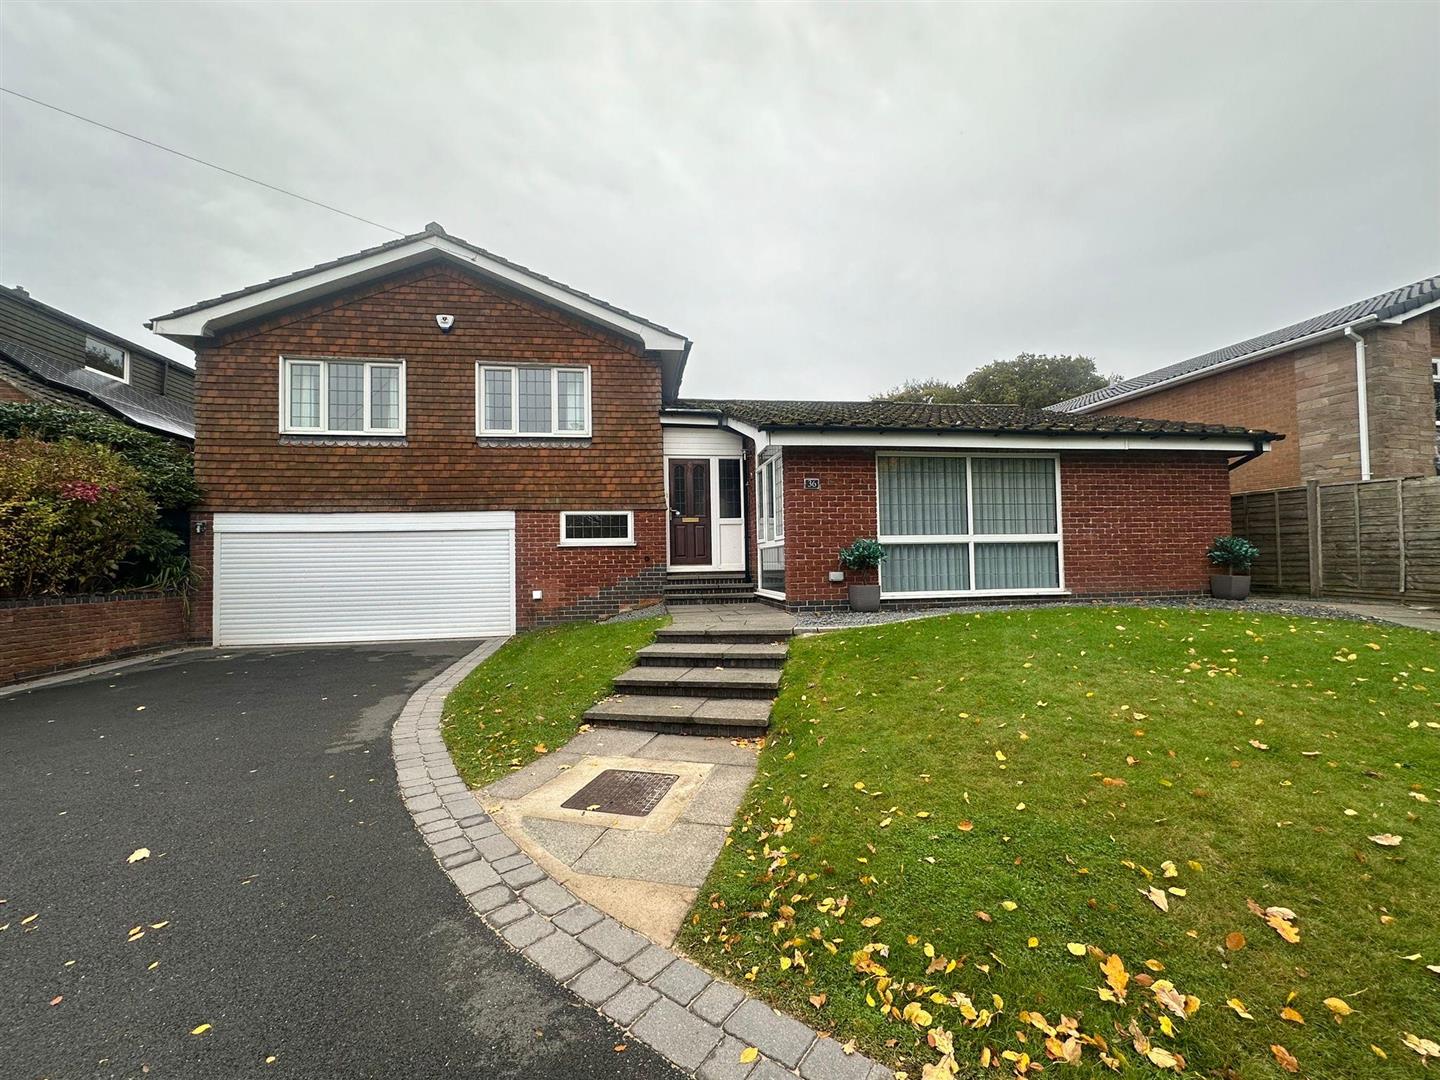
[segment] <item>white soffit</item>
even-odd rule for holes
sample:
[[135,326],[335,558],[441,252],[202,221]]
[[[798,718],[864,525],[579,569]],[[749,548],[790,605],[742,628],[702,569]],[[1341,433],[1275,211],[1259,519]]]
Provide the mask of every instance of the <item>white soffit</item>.
[[686,338],[624,315],[589,298],[500,261],[478,253],[450,239],[433,236],[300,276],[183,314],[152,321],[151,330],[170,339],[202,339],[230,326],[380,277],[440,256],[475,269],[484,275],[593,322],[610,327],[641,342],[645,349],[662,352],[683,352],[687,344]]

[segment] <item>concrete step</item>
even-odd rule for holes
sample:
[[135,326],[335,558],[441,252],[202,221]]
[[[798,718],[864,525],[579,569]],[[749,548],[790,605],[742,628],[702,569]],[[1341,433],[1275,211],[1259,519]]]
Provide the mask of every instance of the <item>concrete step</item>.
[[613,686],[617,692],[636,695],[763,699],[772,699],[777,694],[781,671],[776,668],[685,667],[638,666],[614,678]]
[[701,582],[708,583],[723,583],[744,582],[750,580],[749,574],[743,570],[735,571],[707,571],[687,572],[671,571],[667,572],[666,580],[667,584],[672,585]]
[[785,643],[701,643],[661,642],[644,647],[636,653],[636,663],[641,666],[756,668],[783,668],[789,648]]
[[784,642],[794,635],[793,626],[780,622],[770,625],[751,620],[731,626],[713,623],[687,625],[684,620],[677,617],[677,621],[657,631],[655,637],[659,643],[714,644],[750,644]]
[[716,700],[686,696],[668,697],[663,696],[616,694],[605,699],[587,711],[584,718],[587,723],[603,726],[638,728],[668,733],[731,737],[752,737],[762,734],[768,725],[771,702],[759,700]]

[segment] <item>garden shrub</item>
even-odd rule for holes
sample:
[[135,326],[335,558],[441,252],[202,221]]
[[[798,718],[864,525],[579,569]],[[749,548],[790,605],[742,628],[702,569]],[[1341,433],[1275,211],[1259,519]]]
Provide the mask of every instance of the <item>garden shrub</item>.
[[185,509],[199,501],[201,493],[194,480],[193,455],[187,445],[136,428],[94,411],[54,405],[23,403],[0,403],[0,438],[11,439],[27,436],[50,443],[69,438],[110,448],[141,472],[144,488],[161,511]]
[[144,473],[114,450],[69,438],[55,443],[26,437],[8,440],[0,450],[0,596],[31,596],[95,590],[114,583],[127,559],[156,527],[157,507],[146,488]]

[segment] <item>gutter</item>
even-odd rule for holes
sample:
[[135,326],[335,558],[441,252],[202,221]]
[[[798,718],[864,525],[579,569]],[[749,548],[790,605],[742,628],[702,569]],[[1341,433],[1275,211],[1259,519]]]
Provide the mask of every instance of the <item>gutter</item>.
[[1358,430],[1361,482],[1371,480],[1371,472],[1368,409],[1366,354],[1365,338],[1354,330],[1354,323],[1343,327],[1343,334],[1355,342],[1355,373],[1357,388]]

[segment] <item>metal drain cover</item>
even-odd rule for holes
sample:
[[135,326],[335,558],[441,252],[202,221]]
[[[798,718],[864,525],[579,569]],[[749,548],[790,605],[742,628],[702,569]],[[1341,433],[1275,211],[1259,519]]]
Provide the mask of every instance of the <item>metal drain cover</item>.
[[627,770],[610,769],[602,772],[562,804],[563,808],[640,817],[647,816],[660,802],[679,778],[678,775]]

